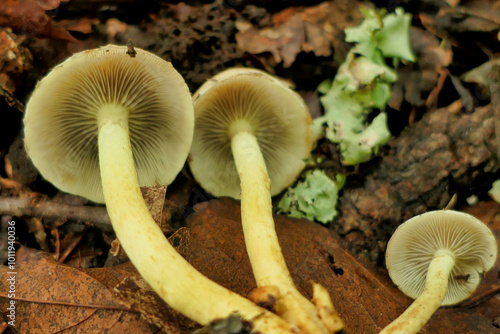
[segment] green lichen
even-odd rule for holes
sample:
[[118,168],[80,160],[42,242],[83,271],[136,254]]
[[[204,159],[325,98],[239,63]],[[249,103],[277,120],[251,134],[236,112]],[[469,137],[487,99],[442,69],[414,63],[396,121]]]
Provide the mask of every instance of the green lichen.
[[341,174],[336,174],[336,180],[333,180],[320,170],[314,170],[307,173],[304,180],[300,182],[293,188],[289,188],[281,199],[278,204],[278,209],[282,212],[292,217],[301,218],[306,218],[310,220],[316,220],[322,223],[327,223],[332,221],[337,214],[336,205],[338,197],[338,193],[343,186],[345,181],[345,176]]
[[[387,59],[392,59],[392,64],[398,64],[399,60],[414,61],[414,56],[410,46],[409,33],[411,16],[400,9],[390,14],[365,8],[364,12],[365,19],[360,26],[346,29],[346,41],[356,43],[342,63],[334,80],[325,80],[318,87],[318,91],[323,94],[321,101],[325,111],[324,115],[313,122],[313,130],[317,138],[325,137],[332,142],[338,144],[344,165],[356,165],[370,160],[389,139],[391,135],[387,125],[387,117],[384,111],[391,93],[391,84],[397,80],[396,71],[387,64]],[[345,175],[337,174],[334,181],[322,171],[317,169],[305,173],[305,179],[288,189],[278,204],[279,211],[298,218],[305,218],[325,223],[331,222],[337,214],[336,206],[339,192],[345,183]],[[309,165],[316,165],[310,158]],[[371,115],[374,111],[378,114]]]
[[[321,101],[325,110],[325,115],[315,120],[313,124],[314,133],[317,138],[325,137],[332,142],[338,144],[344,165],[356,165],[370,160],[389,139],[391,135],[387,126],[387,116],[384,111],[391,94],[391,86],[398,78],[395,70],[388,65],[386,59],[392,59],[392,64],[396,64],[401,60],[413,62],[415,58],[411,49],[409,35],[411,16],[398,9],[392,14],[368,9],[363,10],[365,19],[360,26],[346,29],[346,41],[355,43],[342,64],[333,80],[325,80],[318,87],[318,91],[323,94]],[[331,222],[337,214],[336,206],[339,192],[345,181],[345,175],[337,174],[334,181],[322,171],[317,169],[306,172],[304,180],[300,182],[293,188],[289,188],[278,203],[278,210],[293,217],[305,218],[323,223]],[[370,115],[374,111],[379,113]]]
[[[397,75],[394,69],[387,65],[386,58],[392,58],[394,64],[400,60],[413,61],[414,56],[410,46],[409,31],[411,16],[398,8],[395,13],[383,15],[385,13],[367,9],[363,11],[365,19],[360,26],[346,29],[346,41],[357,43],[349,52],[344,63],[340,66],[333,82],[325,81],[317,89],[324,94],[320,99],[326,114],[314,121],[313,128],[317,138],[324,136],[332,142],[339,144],[343,165],[356,165],[367,161],[377,154],[381,145],[385,144],[389,139],[391,135],[387,125],[386,115],[384,111],[391,93],[390,85],[397,80]],[[379,112],[369,124],[367,120],[375,108]]]

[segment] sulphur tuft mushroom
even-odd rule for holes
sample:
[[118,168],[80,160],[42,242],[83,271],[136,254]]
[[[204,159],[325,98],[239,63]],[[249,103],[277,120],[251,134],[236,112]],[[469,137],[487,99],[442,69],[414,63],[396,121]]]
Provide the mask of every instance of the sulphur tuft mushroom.
[[304,160],[309,156],[314,144],[309,111],[301,97],[282,81],[260,70],[243,68],[237,68],[223,71],[202,85],[193,96],[195,115],[195,132],[189,160],[192,173],[203,188],[215,196],[229,196],[241,200],[241,215],[247,251],[258,287],[273,291],[278,288],[276,295],[270,297],[277,313],[307,333],[328,333],[329,331],[321,320],[314,305],[298,292],[285,263],[276,233],[272,213],[271,196],[278,194],[294,181],[305,166]]
[[38,83],[27,104],[24,121],[26,150],[43,177],[61,190],[83,196],[95,202],[105,202],[113,228],[129,258],[148,283],[170,306],[204,326],[217,318],[225,318],[236,312],[246,320],[251,321],[255,329],[265,333],[293,333],[293,327],[284,320],[208,279],[197,271],[172,247],[150,215],[140,192],[140,185],[169,184],[181,169],[187,157],[192,140],[194,117],[191,95],[182,77],[169,63],[146,51],[136,48],[133,58],[126,46],[109,46],[77,53],[55,68]]
[[424,326],[435,311],[442,305],[451,305],[459,303],[469,297],[480,283],[481,276],[495,265],[497,254],[497,247],[495,238],[489,228],[475,217],[465,213],[449,210],[439,210],[430,212],[413,217],[398,227],[388,243],[386,254],[386,265],[391,278],[401,291],[415,300],[403,314],[385,328],[380,333],[416,333]]

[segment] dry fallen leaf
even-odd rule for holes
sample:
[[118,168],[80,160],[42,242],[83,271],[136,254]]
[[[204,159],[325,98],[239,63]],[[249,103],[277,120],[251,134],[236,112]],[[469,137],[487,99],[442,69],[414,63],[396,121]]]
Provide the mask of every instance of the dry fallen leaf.
[[31,217],[31,218],[26,219],[26,224],[28,228],[28,232],[34,234],[35,239],[39,246],[41,250],[48,252],[49,251],[49,247],[46,233],[43,224],[41,220],[35,217]]
[[6,27],[10,27],[17,33],[32,37],[37,36],[44,37],[72,42],[78,42],[66,29],[60,26],[52,20],[46,12],[48,10],[56,10],[59,6],[60,0],[18,0],[16,1],[4,1],[0,2],[0,26]]
[[[157,333],[158,329],[151,325],[138,314],[122,306],[111,289],[100,281],[82,271],[56,262],[49,254],[40,252],[31,252],[24,262],[17,262],[15,270],[17,274],[15,294],[16,306],[16,329],[21,333],[48,333],[78,331],[88,333],[99,333],[105,330],[110,333]],[[123,277],[130,276],[130,272],[113,269],[92,269],[96,271],[103,272],[108,281],[117,275]],[[9,301],[7,294],[9,290],[5,279],[0,284],[0,307],[5,310]],[[1,277],[7,277],[10,270],[5,266],[0,266]]]
[[122,33],[126,31],[128,27],[129,26],[125,23],[115,18],[111,18],[106,21],[106,30],[109,39],[113,39],[118,33]]
[[0,31],[0,67],[2,74],[5,74],[9,76],[20,74],[32,68],[32,56],[29,50],[20,44],[25,40],[25,37],[14,34],[10,28],[2,28]]
[[272,26],[261,29],[243,23],[238,26],[246,27],[235,35],[239,48],[252,54],[257,55],[267,52],[271,53],[275,63],[283,62],[284,67],[290,67],[299,52],[312,52],[319,57],[327,57],[332,55],[334,49],[337,54],[347,53],[348,46],[344,41],[344,35],[343,31],[346,27],[359,24],[362,19],[360,9],[360,4],[356,1],[341,0],[324,2],[316,6],[304,8],[288,8],[274,15],[272,19]]
[[150,321],[170,334],[179,334],[180,332],[179,324],[177,319],[176,312],[167,306],[162,300],[149,286],[141,277],[132,276],[126,278],[115,288],[115,292],[121,297],[125,306],[132,309],[139,311]]
[[481,38],[468,38],[472,32],[491,32],[496,33],[500,27],[500,8],[498,1],[482,0],[476,0],[472,1],[462,1],[459,6],[453,7],[442,6],[436,14],[425,13],[418,14],[424,27],[437,36],[443,39],[452,41],[454,45],[464,49],[470,48],[471,45],[481,43]]
[[64,27],[69,31],[74,31],[79,32],[83,34],[90,34],[94,31],[94,27],[101,22],[97,18],[85,17],[76,19],[67,19],[61,20],[57,23],[61,26]]
[[413,27],[410,29],[411,45],[416,57],[416,62],[408,64],[398,69],[399,80],[392,87],[392,93],[389,102],[390,107],[399,111],[403,101],[407,101],[411,106],[416,107],[422,106],[427,102],[428,107],[437,103],[439,93],[446,78],[448,73],[447,68],[452,59],[452,53],[450,44],[440,45],[440,41],[428,31]]
[[161,227],[162,223],[162,214],[167,188],[166,186],[155,185],[148,187],[141,187],[141,192],[144,199],[147,207],[157,225]]
[[[10,28],[0,28],[0,103],[4,103],[22,112],[24,108],[23,104],[15,97],[14,93],[16,89],[15,79],[22,73],[31,69],[32,67],[32,56],[29,50],[21,45],[25,38],[25,37],[14,34]],[[2,111],[0,111],[0,115],[2,115]]]

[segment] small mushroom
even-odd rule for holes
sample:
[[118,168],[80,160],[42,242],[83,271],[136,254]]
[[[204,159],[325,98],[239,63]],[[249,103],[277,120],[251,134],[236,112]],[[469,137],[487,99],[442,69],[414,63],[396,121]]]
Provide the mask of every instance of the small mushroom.
[[442,305],[451,305],[459,303],[469,297],[480,283],[481,276],[493,266],[496,260],[497,252],[496,240],[491,231],[486,225],[471,215],[451,210],[440,210],[419,215],[410,219],[398,227],[388,243],[386,254],[386,265],[391,278],[401,291],[415,300],[403,314],[385,328],[380,333],[417,333],[427,322],[435,311]]
[[305,166],[304,162],[314,145],[309,111],[303,100],[287,84],[264,72],[255,69],[235,68],[220,73],[202,85],[193,97],[195,114],[195,132],[189,160],[192,173],[203,188],[215,196],[230,196],[241,200],[241,215],[247,251],[258,287],[274,287],[268,291],[278,288],[276,296],[269,297],[276,302],[274,306],[277,313],[307,333],[328,333],[313,304],[298,292],[287,268],[274,226],[271,197],[279,193],[294,181]]
[[139,185],[169,184],[181,169],[188,154],[193,135],[194,115],[190,92],[182,77],[169,63],[146,51],[135,48],[135,57],[131,57],[126,46],[107,46],[75,54],[54,69],[38,83],[27,105],[24,121],[26,149],[33,162],[43,176],[61,190],[86,197],[97,202],[105,202],[115,233],[132,262],[151,287],[173,308],[201,324],[205,325],[218,318],[225,318],[236,312],[246,320],[251,321],[255,329],[264,333],[293,333],[292,326],[277,316],[257,306],[248,300],[218,285],[198,272],[172,247],[150,215],[140,192]]

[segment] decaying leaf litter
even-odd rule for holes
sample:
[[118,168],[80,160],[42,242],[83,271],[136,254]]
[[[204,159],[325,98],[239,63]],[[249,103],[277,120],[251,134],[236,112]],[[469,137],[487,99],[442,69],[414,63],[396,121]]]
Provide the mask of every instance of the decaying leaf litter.
[[[337,309],[353,332],[377,332],[404,310],[410,301],[395,289],[388,280],[383,264],[384,246],[397,225],[416,214],[445,207],[456,193],[455,209],[470,211],[490,226],[498,236],[498,207],[487,194],[498,177],[499,138],[498,79],[498,8],[488,1],[457,3],[400,3],[412,15],[411,44],[417,61],[397,66],[398,79],[393,86],[386,110],[391,139],[370,162],[354,167],[341,165],[342,155],[337,146],[321,139],[313,153],[314,161],[308,169],[320,169],[334,180],[338,174],[347,175],[336,209],[339,215],[328,225],[333,240],[325,239],[325,228],[300,221],[276,218],[278,230],[283,219],[291,226],[290,231],[280,237],[290,271],[305,294],[310,294],[308,280],[328,275],[330,282],[321,281],[330,291]],[[358,26],[363,18],[357,2],[325,2],[306,7],[287,7],[280,1],[250,5],[231,2],[162,4],[153,2],[143,7],[130,1],[107,7],[100,3],[71,1],[60,5],[56,2],[29,7],[45,24],[33,25],[18,7],[0,8],[2,23],[2,43],[9,52],[2,53],[2,71],[0,83],[1,153],[5,161],[1,175],[2,198],[24,198],[79,207],[93,205],[80,198],[58,192],[41,179],[24,152],[20,132],[23,106],[36,82],[52,67],[75,52],[111,43],[124,45],[130,39],[138,46],[169,60],[182,73],[192,92],[208,78],[228,67],[237,66],[257,67],[291,80],[307,100],[314,117],[322,115],[317,88],[326,78],[332,80],[353,45],[345,43],[344,28]],[[249,265],[244,270],[239,267],[246,261],[242,239],[234,232],[192,232],[205,219],[199,218],[206,210],[213,223],[238,221],[238,206],[229,201],[212,201],[218,209],[216,214],[203,203],[212,197],[194,184],[187,169],[168,190],[162,218],[172,224],[164,230],[169,234],[186,223],[189,229],[173,240],[202,273],[245,296],[254,286]],[[125,259],[119,251],[108,252],[114,235],[76,222],[87,220],[69,216],[28,218],[29,210],[2,215],[2,232],[11,218],[27,227],[18,231],[18,242],[28,254],[41,249],[77,268],[108,268]],[[498,329],[498,265],[488,273],[476,296],[462,307],[440,310],[425,330],[436,333],[455,328],[457,333],[468,327],[470,332],[493,332]],[[119,309],[139,321],[138,311],[168,332],[192,331],[194,325],[177,314],[160,317],[170,321],[159,324],[150,310],[135,311],[130,302]],[[100,329],[103,324],[74,319],[65,324],[47,316],[38,321],[42,331],[53,325],[71,328],[77,324]],[[491,60],[492,79],[480,74],[475,79],[466,73]],[[141,332],[154,325],[127,320],[108,323],[118,333],[123,326],[142,326]],[[291,237],[305,226],[311,226],[313,245]],[[334,243],[337,249],[352,251],[357,257],[332,254],[323,242]],[[23,307],[46,308],[49,304],[20,302]],[[371,302],[366,296],[378,289],[383,297]],[[125,288],[143,291],[143,285],[133,283]],[[42,263],[38,255],[25,264],[36,265]],[[382,307],[388,312],[381,317],[373,315]],[[212,240],[197,246],[198,236]],[[334,285],[343,279],[354,284]],[[37,278],[25,283],[29,290]],[[52,297],[55,304],[65,299]],[[233,242],[240,246],[226,249]],[[106,287],[111,292],[117,284]],[[67,42],[76,38],[80,43]]]

